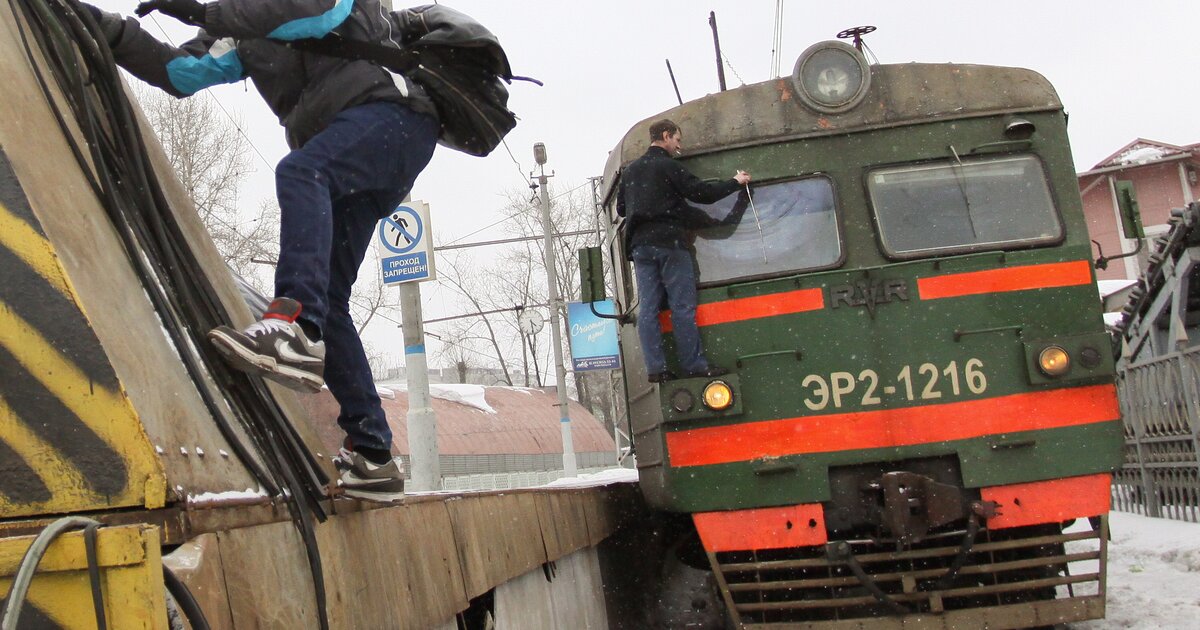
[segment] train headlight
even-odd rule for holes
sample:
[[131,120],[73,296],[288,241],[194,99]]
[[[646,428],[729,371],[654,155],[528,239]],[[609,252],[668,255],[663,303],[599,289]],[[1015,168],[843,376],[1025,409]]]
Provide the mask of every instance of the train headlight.
[[729,408],[733,402],[733,393],[731,387],[723,381],[718,380],[710,383],[706,386],[703,392],[703,401],[706,407],[715,411],[720,411]]
[[807,106],[824,113],[837,113],[845,111],[857,105],[865,96],[870,83],[870,67],[862,53],[852,46],[836,41],[819,42],[805,50],[797,60],[792,75],[792,84],[799,97]]
[[1065,374],[1069,371],[1071,364],[1070,358],[1066,350],[1054,344],[1043,349],[1038,356],[1038,366],[1041,371],[1048,376],[1053,377],[1061,376]]

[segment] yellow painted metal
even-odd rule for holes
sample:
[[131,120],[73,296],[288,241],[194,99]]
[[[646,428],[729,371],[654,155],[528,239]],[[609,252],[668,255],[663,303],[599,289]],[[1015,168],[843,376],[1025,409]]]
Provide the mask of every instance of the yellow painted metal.
[[[117,492],[103,494],[90,487],[76,460],[66,456],[57,442],[77,437],[66,431],[49,436],[35,432],[33,423],[45,421],[43,417],[19,417],[0,387],[0,439],[34,472],[50,492],[46,500],[22,503],[0,493],[0,518],[144,505],[150,509],[164,506],[166,495],[166,482],[162,466],[133,407],[121,387],[113,389],[93,381],[38,328],[46,322],[29,322],[18,315],[18,310],[0,300],[0,348],[13,357],[18,365],[56,399],[55,403],[73,414],[102,442],[120,457],[126,470],[126,484]],[[0,246],[9,251],[86,317],[51,243],[27,222],[21,220],[0,201]],[[95,337],[91,330],[82,324],[77,334]],[[97,343],[94,351],[103,352]]]
[[[168,628],[158,529],[152,526],[135,525],[120,527],[102,528],[97,531],[97,551],[108,628],[163,630]],[[97,628],[82,532],[72,532],[59,538],[48,549],[31,584],[21,623],[39,614],[67,630],[89,630]],[[0,539],[0,593],[7,593],[22,557],[35,537]]]

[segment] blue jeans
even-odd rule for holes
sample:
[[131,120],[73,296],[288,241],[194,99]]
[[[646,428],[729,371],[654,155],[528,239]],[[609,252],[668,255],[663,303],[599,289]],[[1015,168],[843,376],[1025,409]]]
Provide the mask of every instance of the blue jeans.
[[666,371],[666,360],[662,347],[662,333],[658,318],[664,295],[671,310],[671,318],[678,362],[684,373],[704,371],[709,367],[702,351],[699,331],[695,319],[698,297],[694,264],[689,250],[642,245],[635,248],[631,256],[634,263],[639,302],[637,327],[648,374]]
[[325,381],[342,408],[337,421],[356,446],[390,450],[392,438],[364,350],[349,311],[350,291],[374,234],[377,222],[396,208],[412,188],[416,178],[432,157],[438,134],[437,120],[394,103],[378,102],[343,110],[327,128],[282,159],[276,170],[277,194],[281,212],[280,253],[275,279],[275,296],[292,298],[302,303],[301,320],[319,329],[326,344]]

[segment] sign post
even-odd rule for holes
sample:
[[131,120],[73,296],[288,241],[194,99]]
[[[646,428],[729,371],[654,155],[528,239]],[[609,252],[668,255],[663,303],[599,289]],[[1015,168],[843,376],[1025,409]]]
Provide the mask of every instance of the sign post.
[[398,285],[400,294],[408,396],[407,422],[410,454],[409,461],[411,489],[421,491],[440,490],[441,482],[436,420],[429,391],[428,369],[423,330],[419,282],[436,278],[428,203],[406,201],[380,221],[376,240],[380,258],[382,278],[385,285]]

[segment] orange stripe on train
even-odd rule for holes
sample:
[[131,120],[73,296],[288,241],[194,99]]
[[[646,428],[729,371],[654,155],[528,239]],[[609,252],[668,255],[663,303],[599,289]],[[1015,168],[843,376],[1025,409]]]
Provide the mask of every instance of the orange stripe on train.
[[997,529],[1045,523],[1061,522],[1075,518],[1098,516],[1107,513],[1111,506],[1111,475],[1107,473],[1010,485],[981,488],[981,498],[986,501],[994,501],[999,504],[999,515],[988,519],[988,529]]
[[1120,418],[1115,385],[1096,385],[1084,387],[1008,395],[988,399],[880,410],[807,416],[671,432],[665,435],[670,464],[676,467],[697,466],[749,461],[757,458],[914,445],[979,437],[1003,433],[1075,426],[1116,420]]
[[[699,305],[696,314],[697,325],[702,327],[711,325],[819,310],[825,307],[823,290],[818,288],[810,288],[769,295],[733,299]],[[671,311],[664,311],[659,314],[659,321],[664,333],[670,332],[673,328],[670,318]]]
[[919,299],[926,300],[972,295],[1092,284],[1091,264],[1087,261],[1066,262],[1032,265],[943,275],[917,279]]
[[759,508],[741,510],[694,513],[693,519],[704,548],[711,552],[791,548],[820,545],[828,541],[822,504],[817,503],[791,506]]

